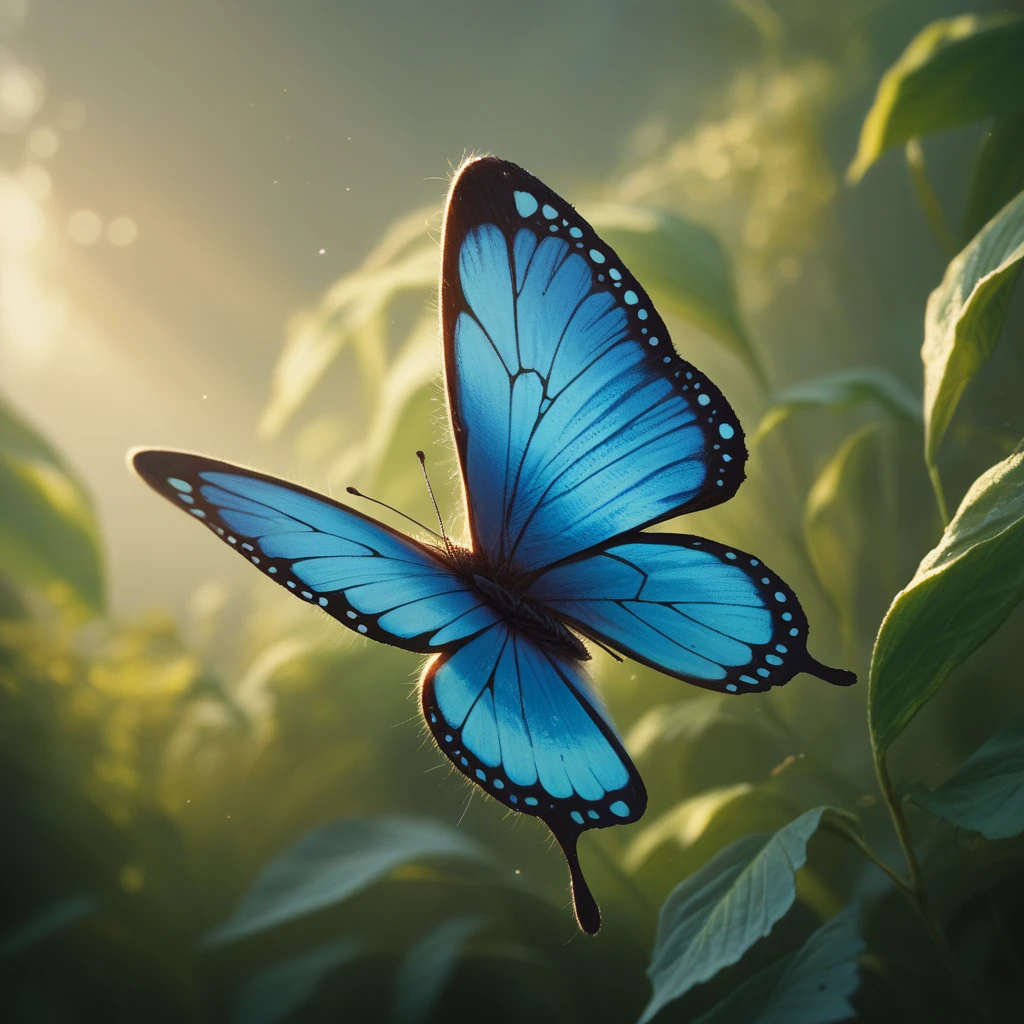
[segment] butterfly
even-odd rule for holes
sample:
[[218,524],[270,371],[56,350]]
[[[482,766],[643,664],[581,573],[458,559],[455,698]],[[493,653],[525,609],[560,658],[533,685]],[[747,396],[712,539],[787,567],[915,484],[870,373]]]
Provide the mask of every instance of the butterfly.
[[729,500],[742,482],[747,454],[739,421],[717,386],[674,351],[667,329],[643,288],[573,207],[527,171],[492,156],[466,161],[451,183],[444,214],[440,294],[445,384],[467,511],[469,541],[415,540],[331,498],[237,465],[173,450],[138,449],[129,456],[142,479],[279,584],[363,636],[429,657],[421,679],[421,712],[436,744],[458,771],[507,808],[542,819],[567,857],[576,920],[587,933],[599,930],[601,913],[581,871],[576,842],[584,831],[638,821],[647,806],[645,786],[587,677],[588,641],[700,687],[728,694],[762,693],[804,671],[839,686],[856,682],[852,672],[822,665],[807,652],[808,622],[793,591],[756,557],[730,546],[692,535],[647,531],[653,524]]

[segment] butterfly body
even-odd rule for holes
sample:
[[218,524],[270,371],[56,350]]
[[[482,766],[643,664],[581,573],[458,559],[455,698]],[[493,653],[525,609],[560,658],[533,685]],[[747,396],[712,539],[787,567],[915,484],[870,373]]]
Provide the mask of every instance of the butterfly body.
[[189,453],[153,449],[134,452],[132,465],[155,490],[197,519],[269,577],[361,635],[431,657],[421,678],[421,705],[427,726],[444,755],[466,778],[509,808],[544,820],[569,861],[576,915],[584,930],[596,932],[601,916],[580,869],[576,841],[585,830],[636,821],[646,809],[647,791],[586,675],[590,641],[691,683],[726,694],[761,693],[805,671],[840,686],[856,681],[851,673],[820,664],[806,650],[807,622],[794,592],[755,556],[696,536],[648,531],[663,520],[728,500],[743,480],[746,451],[738,419],[717,386],[673,350],[665,325],[642,287],[572,206],[515,164],[488,157],[470,161],[455,176],[446,206],[441,268],[441,318],[446,386],[469,523],[468,543],[421,543],[323,495],[241,467]]

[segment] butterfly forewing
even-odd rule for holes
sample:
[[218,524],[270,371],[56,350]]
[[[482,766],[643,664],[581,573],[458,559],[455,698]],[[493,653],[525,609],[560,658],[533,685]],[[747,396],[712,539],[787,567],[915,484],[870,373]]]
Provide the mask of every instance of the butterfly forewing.
[[497,621],[496,613],[429,548],[344,505],[293,484],[224,462],[184,452],[146,448],[132,454],[132,463],[139,475],[165,498],[200,521],[259,570],[306,602],[317,606],[355,632],[410,651],[432,653],[463,641]]
[[484,157],[464,165],[452,185],[444,221],[441,294],[446,382],[475,547],[499,564],[530,572],[605,542],[619,534],[729,499],[743,480],[746,452],[738,419],[715,385],[675,352],[665,326],[645,291],[613,252],[567,202],[515,164]]

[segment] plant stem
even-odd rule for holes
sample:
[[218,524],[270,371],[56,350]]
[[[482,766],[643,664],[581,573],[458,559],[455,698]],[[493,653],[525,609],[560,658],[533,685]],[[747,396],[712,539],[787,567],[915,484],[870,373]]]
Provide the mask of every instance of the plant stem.
[[929,907],[927,889],[902,807],[896,796],[884,754],[874,748],[874,756],[876,771],[883,798],[889,811],[899,842],[907,862],[910,878],[905,890],[914,905],[942,963],[966,999],[973,1003],[976,999],[964,975],[954,952]]
[[876,771],[883,798],[891,816],[898,839],[908,865],[910,876],[910,888],[919,904],[922,898],[926,899],[926,891],[920,866],[915,853],[905,816],[895,793],[884,755],[875,751]]
[[928,471],[944,530],[949,525],[950,519],[943,487],[938,468],[932,461],[927,460]]
[[949,257],[954,256],[957,250],[955,240],[945,222],[938,199],[927,176],[923,149],[918,139],[911,139],[905,145],[905,157],[912,184],[919,202],[936,237]]
[[911,886],[899,873],[889,866],[863,838],[853,830],[836,826],[833,831],[859,850],[864,856],[878,867],[883,873],[887,875],[900,891],[914,903],[914,895]]

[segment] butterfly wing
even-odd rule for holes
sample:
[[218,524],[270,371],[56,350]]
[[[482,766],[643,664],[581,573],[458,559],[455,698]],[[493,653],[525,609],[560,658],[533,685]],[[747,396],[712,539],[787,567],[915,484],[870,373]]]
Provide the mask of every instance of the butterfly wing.
[[548,825],[569,860],[577,918],[587,931],[596,932],[601,915],[582,877],[576,853],[577,837],[586,830],[635,821],[643,814],[647,799],[643,782],[606,718],[579,665],[553,654],[502,623],[492,626],[453,652],[443,654],[429,664],[422,683],[422,709],[435,740],[456,768],[487,793],[514,810],[537,816]]
[[495,562],[530,571],[596,546],[619,534],[728,499],[743,480],[746,451],[737,418],[718,388],[674,351],[666,327],[643,289],[614,253],[568,203],[518,166],[491,157],[466,163],[452,183],[444,220],[441,298],[447,388],[475,549],[488,552]]
[[204,523],[209,529],[271,579],[309,603],[317,605],[348,628],[391,645],[421,653],[432,653],[467,639],[496,622],[496,614],[427,547],[342,504],[298,486],[235,465],[184,452],[148,449],[132,452],[132,464],[141,477],[168,500]]
[[652,667],[696,685],[726,693],[760,692],[786,683],[799,672],[806,671],[839,686],[856,682],[853,673],[823,666],[807,653],[807,620],[793,591],[757,558],[739,550],[702,538],[683,535],[634,533],[618,539],[599,552],[578,556],[544,572],[530,585],[530,595],[583,632]]

